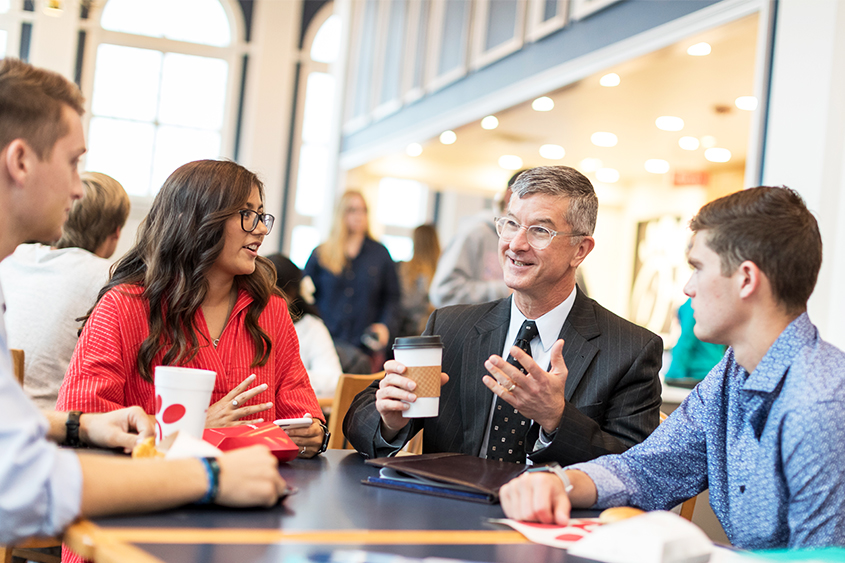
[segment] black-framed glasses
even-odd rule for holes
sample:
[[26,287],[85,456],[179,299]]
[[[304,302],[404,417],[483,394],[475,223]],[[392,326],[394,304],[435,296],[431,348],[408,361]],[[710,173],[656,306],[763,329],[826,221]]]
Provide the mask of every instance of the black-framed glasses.
[[581,233],[565,233],[556,231],[537,225],[528,226],[522,225],[509,217],[499,217],[495,219],[496,230],[499,237],[506,242],[511,242],[517,235],[521,229],[525,229],[527,233],[527,240],[529,245],[536,250],[542,250],[548,247],[555,236],[577,237],[578,236],[587,236]]
[[247,209],[243,209],[238,211],[241,217],[241,227],[246,232],[253,232],[257,227],[259,221],[263,223],[267,230],[267,234],[269,234],[274,224],[275,218],[273,215],[266,213],[259,213],[253,210]]

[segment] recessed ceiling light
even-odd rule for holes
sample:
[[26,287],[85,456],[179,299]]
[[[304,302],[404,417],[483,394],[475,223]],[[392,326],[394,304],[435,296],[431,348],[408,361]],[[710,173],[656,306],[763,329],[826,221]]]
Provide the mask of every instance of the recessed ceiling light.
[[412,143],[407,146],[405,151],[408,156],[415,157],[422,155],[423,150],[422,146],[418,143]]
[[612,147],[616,145],[618,141],[617,137],[615,134],[607,132],[597,132],[592,134],[591,139],[592,143],[597,146],[604,147]]
[[701,138],[701,145],[706,149],[710,148],[715,147],[717,142],[715,138],[710,135],[706,135]]
[[580,163],[580,165],[582,172],[594,172],[602,167],[602,163],[600,159],[596,158],[584,158]]
[[513,155],[503,155],[498,159],[498,163],[501,168],[514,171],[521,169],[523,166],[523,161],[520,157]]
[[705,42],[701,42],[691,46],[687,49],[687,53],[692,56],[705,56],[711,54],[711,46]]
[[457,136],[454,131],[449,130],[442,132],[439,138],[441,143],[445,145],[450,145],[456,142]]
[[614,73],[610,73],[601,77],[600,81],[600,85],[607,87],[614,87],[620,84],[621,80],[618,74]]
[[731,153],[728,149],[720,148],[710,148],[705,151],[705,158],[709,161],[718,163],[727,162],[731,159]]
[[670,167],[669,163],[665,160],[659,159],[650,159],[645,162],[645,168],[648,172],[656,174],[664,174],[668,172]]
[[606,183],[614,183],[618,181],[620,177],[619,173],[616,169],[610,168],[601,168],[596,171],[596,177],[599,182]]
[[699,140],[695,137],[689,136],[684,136],[679,139],[679,145],[682,149],[691,151],[699,148],[700,144]]
[[546,96],[535,99],[532,103],[532,107],[535,111],[542,112],[551,111],[554,107],[554,101],[550,98]]
[[559,160],[565,157],[565,149],[561,146],[553,144],[545,144],[540,147],[539,152],[540,156],[546,159],[555,160]]
[[742,96],[735,99],[735,104],[738,109],[748,111],[753,111],[757,109],[758,105],[758,101],[756,97],[752,96]]
[[682,130],[684,126],[684,122],[682,118],[674,116],[660,116],[655,121],[657,128],[666,131],[678,131]]
[[498,119],[494,115],[489,115],[482,119],[481,123],[481,127],[486,130],[492,130],[498,127],[499,123]]

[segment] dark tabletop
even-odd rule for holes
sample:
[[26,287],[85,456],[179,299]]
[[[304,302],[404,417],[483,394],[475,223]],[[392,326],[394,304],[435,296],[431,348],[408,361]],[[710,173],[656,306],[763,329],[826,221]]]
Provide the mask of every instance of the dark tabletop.
[[[93,523],[105,530],[121,528],[180,530],[210,530],[225,529],[297,532],[386,530],[494,531],[510,529],[487,522],[489,518],[503,518],[501,505],[489,505],[366,486],[361,481],[378,473],[378,468],[366,465],[359,453],[346,450],[330,450],[321,456],[308,460],[297,459],[281,466],[280,473],[297,492],[275,507],[268,509],[233,509],[220,507],[192,506],[146,515],[94,519]],[[413,558],[440,557],[491,562],[559,563],[565,561],[565,551],[529,543],[514,543],[475,545],[437,545],[430,543],[419,545],[366,544],[366,540],[352,540],[347,544],[334,542],[330,544],[282,543],[259,544],[247,540],[228,543],[139,543],[133,544],[165,562],[215,562],[232,561],[256,563],[274,561],[297,562],[325,560],[333,550],[364,550],[368,552],[397,554]],[[572,516],[595,516],[594,512]]]

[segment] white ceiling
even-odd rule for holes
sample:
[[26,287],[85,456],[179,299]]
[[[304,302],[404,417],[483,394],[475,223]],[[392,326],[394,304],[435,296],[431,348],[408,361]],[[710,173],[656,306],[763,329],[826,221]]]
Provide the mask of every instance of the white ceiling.
[[[710,173],[744,169],[752,112],[736,109],[734,99],[754,94],[754,75],[758,17],[754,15],[695,36],[645,56],[623,63],[549,94],[556,104],[551,112],[535,112],[529,101],[498,113],[499,125],[494,131],[483,130],[477,120],[456,129],[457,142],[447,146],[435,139],[419,140],[424,149],[421,156],[409,158],[399,146],[396,153],[377,159],[355,170],[352,174],[379,177],[390,176],[420,180],[436,189],[499,192],[512,173],[499,167],[498,158],[506,153],[523,158],[523,167],[562,164],[581,169],[581,159],[597,158],[620,173],[619,187],[637,184],[672,185],[675,171],[702,171]],[[706,135],[714,136],[717,146],[731,150],[732,158],[728,163],[716,164],[704,159],[704,146],[692,152],[681,149],[677,140],[683,136],[702,137]],[[681,117],[686,124],[681,132],[667,132],[656,129],[655,119],[663,114]],[[596,147],[589,139],[597,130],[617,134],[618,144],[611,148]],[[549,143],[561,145],[567,153],[562,160],[547,160],[539,156],[539,146]],[[671,167],[669,174],[655,175],[644,170],[644,161],[655,158],[667,160]],[[686,53],[687,46],[703,41],[712,45],[711,55],[694,58]],[[616,72],[622,78],[619,86],[608,88],[598,84],[602,75]]]

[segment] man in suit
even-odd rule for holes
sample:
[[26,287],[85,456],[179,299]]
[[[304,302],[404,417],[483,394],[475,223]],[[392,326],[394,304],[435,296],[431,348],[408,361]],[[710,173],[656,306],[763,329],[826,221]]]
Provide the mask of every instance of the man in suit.
[[424,335],[440,335],[444,345],[440,416],[423,419],[404,419],[402,414],[415,399],[415,383],[404,376],[405,366],[393,360],[385,364],[386,376],[356,397],[344,421],[344,431],[350,442],[365,456],[386,456],[398,450],[422,428],[424,452],[455,452],[509,461],[574,463],[625,450],[646,438],[658,424],[661,399],[658,372],[661,365],[662,342],[659,337],[609,312],[579,291],[575,282],[576,269],[593,249],[598,200],[589,180],[571,167],[540,167],[525,172],[516,180],[506,215],[498,219],[499,257],[512,297],[480,305],[461,305],[438,310],[430,316]]

